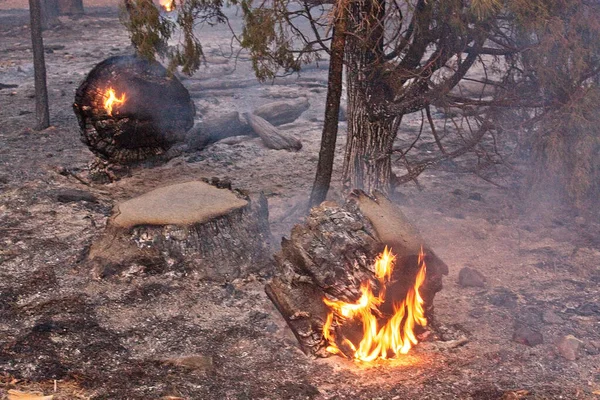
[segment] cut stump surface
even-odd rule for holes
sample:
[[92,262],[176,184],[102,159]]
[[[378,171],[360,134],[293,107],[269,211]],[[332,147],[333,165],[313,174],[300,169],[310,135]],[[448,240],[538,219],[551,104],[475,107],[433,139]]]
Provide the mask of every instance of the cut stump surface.
[[151,274],[173,271],[184,273],[194,272],[210,280],[227,281],[253,273],[263,273],[271,267],[271,235],[268,223],[268,207],[266,199],[262,196],[254,200],[237,191],[215,187],[203,182],[194,181],[160,188],[115,206],[103,236],[91,246],[88,257],[94,274],[100,278],[127,273],[133,270]]

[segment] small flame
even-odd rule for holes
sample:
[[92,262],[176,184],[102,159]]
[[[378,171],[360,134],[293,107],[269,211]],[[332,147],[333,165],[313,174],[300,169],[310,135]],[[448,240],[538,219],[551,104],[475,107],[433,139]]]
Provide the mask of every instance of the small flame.
[[170,12],[174,10],[175,6],[175,0],[160,0],[160,5],[164,8],[166,12]]
[[423,248],[419,251],[418,260],[419,269],[415,278],[415,283],[409,290],[405,298],[398,304],[394,304],[394,314],[382,327],[378,327],[378,318],[381,314],[378,307],[385,301],[385,291],[386,285],[390,280],[396,258],[387,246],[375,261],[375,274],[380,283],[381,288],[379,294],[375,296],[368,281],[360,285],[361,296],[356,303],[349,303],[323,298],[324,303],[331,308],[323,328],[323,334],[329,345],[326,350],[333,354],[343,353],[337,346],[331,330],[334,323],[342,325],[348,320],[356,318],[363,323],[363,335],[358,347],[347,338],[342,342],[354,351],[354,359],[369,362],[379,358],[384,359],[407,353],[413,345],[418,342],[414,332],[415,325],[426,326],[427,321],[424,315],[423,302],[419,289],[425,280],[426,272]]
[[103,104],[106,111],[109,116],[112,116],[113,108],[114,105],[121,105],[125,103],[126,97],[125,93],[122,94],[121,97],[117,97],[115,92],[113,88],[109,88],[103,96],[104,98],[104,102]]

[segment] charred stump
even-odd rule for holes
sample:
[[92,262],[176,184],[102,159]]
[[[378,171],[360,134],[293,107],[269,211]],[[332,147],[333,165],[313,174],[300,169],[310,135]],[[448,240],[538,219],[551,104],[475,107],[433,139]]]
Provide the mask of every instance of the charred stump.
[[121,203],[115,206],[104,233],[91,247],[87,258],[94,275],[98,278],[126,275],[133,272],[152,275],[169,272],[195,275],[201,278],[222,282],[256,273],[266,272],[271,266],[271,234],[269,229],[267,200],[262,196],[253,199],[239,191],[231,190],[229,184],[217,180],[210,183],[195,181],[159,188],[140,196]]
[[414,284],[420,269],[419,252],[423,250],[427,273],[419,291],[422,298],[425,316],[430,324],[433,318],[433,298],[442,287],[442,276],[448,273],[447,265],[436,256],[416,230],[407,220],[398,207],[381,195],[376,200],[357,191],[343,207],[328,201],[312,209],[304,224],[293,227],[290,239],[283,239],[281,251],[275,255],[276,267],[275,276],[265,289],[268,296],[285,319],[306,354],[316,356],[329,356],[328,346],[334,345],[344,355],[352,359],[353,351],[346,343],[346,338],[355,344],[359,343],[362,330],[361,323],[338,324],[334,322],[331,326],[335,343],[325,337],[323,328],[332,310],[323,300],[357,303],[361,297],[361,286],[368,282],[376,293],[381,293],[381,282],[375,277],[374,261],[387,245],[396,256],[396,263],[386,289],[386,302],[379,307],[379,321],[384,322],[394,311],[394,304],[405,298]]
[[175,143],[183,141],[186,133],[193,125],[195,108],[187,90],[175,76],[169,74],[161,64],[135,56],[114,56],[103,61],[93,68],[77,90],[73,107],[81,129],[81,138],[91,151],[101,159],[111,163],[128,164],[162,154]]

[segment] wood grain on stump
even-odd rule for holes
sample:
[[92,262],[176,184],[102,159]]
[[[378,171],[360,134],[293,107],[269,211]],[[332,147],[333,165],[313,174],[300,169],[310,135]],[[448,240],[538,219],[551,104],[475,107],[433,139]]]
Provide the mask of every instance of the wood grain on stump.
[[88,257],[97,276],[102,277],[119,274],[131,268],[140,269],[148,273],[159,273],[171,270],[179,270],[187,273],[193,271],[211,280],[226,281],[270,268],[271,236],[268,223],[268,207],[265,197],[252,199],[236,191],[215,187],[207,183],[194,181],[160,188],[115,206],[104,235],[92,245]]

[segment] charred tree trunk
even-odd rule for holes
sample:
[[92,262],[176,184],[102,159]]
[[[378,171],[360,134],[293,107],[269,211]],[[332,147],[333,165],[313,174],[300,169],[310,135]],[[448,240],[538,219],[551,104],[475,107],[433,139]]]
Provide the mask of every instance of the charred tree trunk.
[[83,0],[58,0],[58,15],[68,15],[72,16],[85,14],[84,13]]
[[387,194],[391,192],[391,157],[393,144],[402,116],[395,116],[372,118],[372,109],[380,107],[381,98],[370,96],[377,74],[377,66],[383,64],[383,41],[384,35],[382,23],[385,12],[384,3],[376,1],[351,3],[349,28],[354,34],[348,37],[346,56],[347,65],[348,121],[348,136],[345,153],[343,172],[343,183],[346,190],[361,189],[370,192],[379,190]]
[[210,184],[202,182],[189,182],[160,188],[117,205],[102,237],[95,241],[90,249],[88,260],[95,276],[102,278],[123,274],[135,267],[145,274],[175,273],[194,274],[199,277],[220,282],[227,281],[253,273],[269,272],[271,268],[271,236],[269,228],[267,200],[263,197],[252,199],[236,191],[231,191],[229,183],[213,180]]
[[48,29],[61,23],[58,18],[59,14],[59,5],[58,0],[39,0],[41,5],[41,13],[42,29]]
[[[350,201],[344,207],[327,201],[312,209],[305,223],[294,227],[289,240],[283,238],[281,251],[276,254],[276,275],[265,288],[267,295],[281,313],[295,335],[306,355],[328,356],[326,349],[329,344],[323,333],[323,327],[330,311],[324,302],[324,298],[356,303],[361,295],[361,285],[367,281],[379,290],[373,265],[376,256],[388,245],[396,256],[396,265],[387,292],[395,300],[404,299],[408,291],[414,284],[419,267],[418,256],[422,247],[425,255],[426,277],[420,291],[423,298],[425,315],[430,323],[433,318],[433,298],[442,287],[442,276],[448,273],[447,265],[436,256],[398,208],[382,195],[376,199],[366,196],[363,191],[354,194]],[[356,331],[342,331],[337,327],[340,338],[351,338]],[[389,306],[383,306],[381,312],[390,313]]]
[[[103,61],[93,68],[77,90],[73,107],[81,129],[81,139],[95,155],[110,163],[129,164],[144,160],[150,157],[163,154],[175,143],[184,141],[186,132],[193,126],[195,107],[187,90],[175,76],[171,76],[161,64],[135,56],[114,56]],[[108,109],[106,101],[111,98],[117,101]]]
[[319,156],[315,178],[309,202],[309,208],[317,205],[325,200],[330,187],[333,168],[339,120],[340,108],[340,101],[342,93],[343,68],[346,37],[347,11],[347,5],[342,1],[336,9],[337,14],[333,30],[328,79],[328,87],[325,114]]
[[35,130],[41,130],[46,129],[49,125],[49,111],[46,78],[46,70],[43,43],[42,28],[42,12],[40,0],[29,0],[31,27],[31,33],[33,54],[34,70],[35,101],[36,105],[36,123]]

